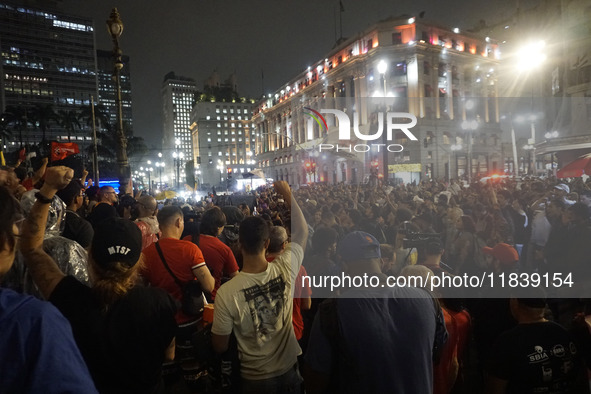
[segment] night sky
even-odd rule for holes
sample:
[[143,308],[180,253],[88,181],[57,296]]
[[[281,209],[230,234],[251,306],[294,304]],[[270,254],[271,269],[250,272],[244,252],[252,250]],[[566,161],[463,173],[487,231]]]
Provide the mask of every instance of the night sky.
[[[234,71],[238,78],[238,90],[241,95],[258,98],[262,93],[261,69],[264,73],[264,93],[272,92],[329,51],[335,43],[335,14],[338,29],[338,0],[171,0],[167,1],[121,0],[112,3],[104,0],[65,0],[65,13],[94,18],[97,49],[111,50],[112,46],[105,25],[113,6],[118,8],[125,27],[119,43],[125,55],[130,55],[133,98],[134,131],[145,138],[150,147],[160,148],[162,125],[160,89],[164,75],[170,71],[195,79],[201,89],[203,82],[216,68],[223,82]],[[515,10],[517,0],[431,0],[366,0],[360,1],[342,0],[345,11],[342,15],[344,37],[354,36],[381,19],[404,14],[415,15],[425,10],[425,19],[468,30],[482,18],[489,24],[509,18]],[[534,4],[537,0],[521,0],[520,4],[524,9]]]

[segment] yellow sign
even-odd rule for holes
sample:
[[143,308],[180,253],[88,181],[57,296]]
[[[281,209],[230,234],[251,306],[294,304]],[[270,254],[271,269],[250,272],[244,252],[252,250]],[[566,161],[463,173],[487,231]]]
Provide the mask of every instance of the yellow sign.
[[388,165],[388,173],[393,174],[391,173],[408,172],[420,172],[422,171],[422,167],[420,163],[414,163],[412,164],[404,164]]

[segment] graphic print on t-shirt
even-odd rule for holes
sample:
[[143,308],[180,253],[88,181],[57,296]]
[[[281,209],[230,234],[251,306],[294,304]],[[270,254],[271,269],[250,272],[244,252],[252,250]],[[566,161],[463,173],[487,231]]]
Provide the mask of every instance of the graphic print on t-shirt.
[[257,285],[251,287],[243,290],[245,294],[245,300],[247,301],[258,340],[265,341],[271,338],[273,333],[277,332],[282,329],[283,323],[282,316],[285,303],[284,295],[285,287],[285,283],[282,277],[278,277],[261,286]]

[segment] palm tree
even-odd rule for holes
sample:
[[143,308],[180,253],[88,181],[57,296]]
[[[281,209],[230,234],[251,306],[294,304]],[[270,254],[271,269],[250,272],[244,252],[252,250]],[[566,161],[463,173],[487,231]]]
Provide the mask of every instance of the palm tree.
[[78,119],[78,115],[77,111],[73,110],[58,110],[59,125],[67,132],[68,138],[68,142],[71,142],[71,136],[74,132],[76,128],[80,129],[81,127],[80,123]]
[[[92,105],[89,105],[80,107],[79,115],[79,119],[90,131],[92,136],[93,124],[93,118],[97,139],[98,139],[101,133],[101,129],[110,129],[110,125],[108,121],[108,115],[104,106],[100,104],[98,105],[94,105],[94,111]],[[93,171],[92,175],[97,181],[99,177],[99,157],[104,155],[103,148],[98,142],[93,140],[93,144],[91,144],[86,148],[87,157],[92,158],[92,165]]]
[[47,132],[50,128],[50,123],[58,123],[58,116],[54,109],[52,105],[48,104],[44,105],[38,104],[31,109],[31,116],[34,121],[36,125],[42,132],[42,143],[46,141],[46,136]]
[[7,122],[2,119],[0,119],[0,152],[3,152],[3,146],[7,144],[7,141],[11,139],[12,138],[12,134],[10,129],[8,126]]
[[[101,176],[112,177],[117,176],[117,159],[118,138],[116,128],[112,127],[109,123],[105,123],[105,128],[101,130],[97,130],[97,138],[100,142],[97,147],[98,155],[100,158],[100,168]],[[127,152],[128,158],[145,154],[148,149],[142,137],[133,135],[133,130],[128,123],[124,122],[123,126],[127,139]],[[89,154],[93,154],[93,147],[88,147]]]
[[23,130],[25,134],[29,126],[34,126],[28,116],[28,111],[26,107],[16,106],[7,106],[5,111],[1,117],[5,128],[13,132],[18,132],[20,145],[22,148],[23,144]]
[[[110,128],[109,120],[109,116],[103,104],[99,104],[94,106],[94,117],[96,121],[97,131],[101,128]],[[79,114],[79,120],[83,122],[87,126],[92,129],[92,107],[89,105],[80,107]]]

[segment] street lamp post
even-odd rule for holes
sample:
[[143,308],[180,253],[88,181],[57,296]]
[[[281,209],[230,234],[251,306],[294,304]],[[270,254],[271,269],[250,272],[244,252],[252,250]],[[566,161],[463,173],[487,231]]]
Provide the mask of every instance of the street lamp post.
[[522,146],[524,147],[522,148],[528,152],[528,171],[527,171],[530,176],[534,174],[533,173],[534,169],[532,169],[532,162],[531,158],[532,156],[532,152],[535,148],[535,146],[530,144],[529,144]]
[[[152,168],[150,167],[146,167],[146,171],[148,172],[149,182],[148,189],[148,193],[150,193],[151,185],[151,173]],[[149,160],[148,159],[147,164],[149,166],[153,163]]]
[[[541,40],[536,42],[531,42],[524,46],[518,51],[519,55],[517,67],[519,71],[528,73],[530,77],[533,70],[539,69],[546,59],[546,56],[544,52],[545,42]],[[534,110],[534,80],[529,77],[531,88],[531,106],[532,114],[530,118],[531,122],[530,126],[531,130],[531,137],[527,144],[531,146],[528,150],[533,150],[533,156],[530,151],[528,153],[531,158],[532,163],[528,164],[532,169],[533,174],[537,173],[536,164],[536,154],[535,149],[536,137],[535,122],[536,118],[533,114]],[[543,95],[541,91],[540,96]]]
[[120,74],[123,67],[122,59],[122,51],[119,46],[119,37],[121,36],[124,26],[120,18],[117,8],[113,8],[109,18],[106,22],[108,31],[112,38],[113,42],[113,57],[114,61],[113,76],[116,93],[115,97],[117,109],[117,123],[116,125],[118,146],[116,154],[118,167],[118,175],[120,188],[128,184],[131,176],[127,153],[127,139],[124,133],[123,127],[122,112],[121,87],[121,79]]
[[[156,163],[156,166],[159,172],[159,187],[161,190],[162,186],[162,171],[165,166],[165,163],[162,161]],[[162,158],[162,154],[160,151],[158,154],[158,158],[161,160]]]
[[175,139],[175,152],[173,152],[173,157],[175,161],[176,167],[176,176],[177,190],[180,190],[180,171],[181,161],[184,157],[184,152],[180,151],[179,150],[180,145],[181,143],[179,138]]
[[[151,181],[151,174],[153,171],[153,167],[147,167],[146,170],[148,174],[149,182],[148,193],[151,193],[152,184]],[[149,161],[148,163],[150,163]]]
[[[387,94],[387,90],[386,73],[388,66],[387,61],[381,60],[376,67],[378,71],[381,76],[383,91],[384,100],[386,100]],[[387,184],[388,170],[388,150],[384,148],[383,151],[383,172],[384,180]],[[387,138],[387,133],[383,133],[382,137],[384,146],[387,146],[388,143]]]
[[467,131],[468,137],[468,162],[467,164],[468,180],[469,185],[472,181],[472,142],[473,144],[472,134],[478,127],[478,123],[475,119],[471,121],[463,121],[461,125],[462,129]]
[[[450,148],[450,151],[453,153],[454,161],[456,161],[456,169],[455,176],[459,175],[458,174],[457,167],[457,163],[456,156],[455,152],[462,149],[463,148],[461,144],[452,144]],[[451,158],[449,159],[450,163],[448,167],[448,173],[449,181],[451,181]]]
[[[550,140],[559,137],[559,132],[557,131],[554,131],[550,132],[546,132],[545,135],[546,140]],[[554,166],[554,152],[550,152],[551,160],[551,171],[550,173],[554,176],[556,176],[556,174]]]
[[156,162],[156,168],[158,169],[159,175],[159,187],[162,188],[162,171],[165,166],[165,163],[163,162]]
[[184,157],[184,153],[182,152],[173,152],[173,157],[176,163],[176,166],[177,190],[180,190],[180,169],[181,161]]

